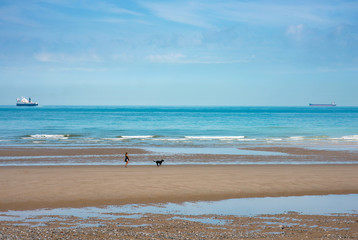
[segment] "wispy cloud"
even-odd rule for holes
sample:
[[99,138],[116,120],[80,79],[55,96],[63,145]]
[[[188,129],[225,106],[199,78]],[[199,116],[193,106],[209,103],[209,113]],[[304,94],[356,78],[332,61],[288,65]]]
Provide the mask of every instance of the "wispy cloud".
[[290,36],[291,37],[296,40],[301,40],[303,36],[304,26],[303,24],[299,24],[297,25],[290,25],[286,30],[286,35]]
[[43,52],[39,53],[36,53],[34,56],[35,59],[40,62],[45,62],[49,63],[53,62],[58,63],[72,63],[91,62],[102,62],[101,58],[97,55],[92,53],[88,54],[73,55],[69,54],[61,53],[54,53]]
[[180,53],[168,53],[170,54],[158,55],[149,55],[146,57],[145,58],[151,62],[158,63],[175,63],[182,62],[186,57],[186,56]]
[[282,1],[280,2],[274,1],[190,1],[170,2],[166,1],[164,2],[144,2],[143,6],[147,8],[158,17],[171,21],[201,27],[211,27],[216,26],[218,20],[222,20],[240,23],[244,23],[270,25],[281,25],[304,23],[308,22],[317,25],[334,24],[336,20],[344,21],[345,18],[349,19],[349,15],[346,14],[347,11],[353,13],[358,10],[358,5],[351,2],[339,2],[338,6],[336,1],[313,2],[309,1]]
[[92,21],[104,23],[115,24],[120,24],[133,23],[143,25],[149,25],[150,23],[146,21],[139,19],[130,19],[126,18],[112,17],[107,17],[105,18],[99,18],[94,20],[90,20]]
[[202,9],[201,4],[193,3],[183,4],[182,2],[178,2],[170,3],[172,2],[158,3],[147,2],[143,5],[159,17],[171,21],[201,27],[208,27],[212,26],[207,21],[205,14],[199,14],[201,9]]
[[109,70],[105,68],[82,67],[68,67],[66,68],[50,68],[49,71],[56,72],[85,72],[89,73],[96,72],[105,72]]
[[104,19],[100,19],[99,21],[109,23],[123,23],[128,21],[126,19],[118,18],[102,18]]
[[29,27],[39,26],[40,24],[32,19],[29,18],[24,16],[23,11],[24,13],[24,7],[22,6],[8,5],[10,6],[4,6],[0,7],[0,25],[2,21],[3,22],[13,24],[21,25]]
[[167,63],[174,64],[172,63],[179,64],[222,64],[239,63],[248,62],[252,60],[253,56],[250,57],[250,59],[242,59],[222,58],[215,56],[198,56],[200,57],[190,56],[190,57],[180,53],[167,53],[169,54],[155,55],[149,55],[145,57],[146,60],[152,63]]
[[111,57],[112,60],[117,61],[128,61],[126,62],[134,60],[134,56],[130,54],[124,53],[120,54],[113,54]]
[[128,15],[141,16],[143,15],[139,12],[127,9],[127,8],[118,7],[118,5],[121,5],[119,1],[118,4],[107,3],[104,1],[100,1],[98,2],[91,2],[91,4],[85,6],[85,7],[94,11],[100,11],[110,13],[121,14],[121,15],[125,14]]

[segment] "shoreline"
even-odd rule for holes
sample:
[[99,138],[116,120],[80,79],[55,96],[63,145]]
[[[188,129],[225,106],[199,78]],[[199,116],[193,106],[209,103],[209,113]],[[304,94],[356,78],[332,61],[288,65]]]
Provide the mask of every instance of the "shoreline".
[[289,196],[318,195],[337,194],[358,194],[358,165],[354,164],[336,165],[332,164],[326,165],[190,165],[174,166],[164,165],[160,167],[152,166],[134,166],[129,164],[128,169],[121,166],[50,166],[28,167],[0,167],[0,185],[5,187],[0,188],[0,210],[26,210],[42,208],[79,207],[133,204],[162,203],[171,202],[178,203],[188,201],[211,201],[235,198]]
[[145,148],[117,148],[111,147],[107,148],[89,147],[76,148],[70,147],[61,148],[41,147],[32,148],[22,147],[0,147],[0,167],[13,166],[77,166],[96,165],[101,166],[106,165],[119,166],[123,163],[125,151],[129,153],[132,165],[152,165],[154,160],[158,160],[165,159],[165,165],[221,165],[236,164],[240,165],[251,164],[265,164],[269,165],[274,164],[295,164],[299,165],[304,164],[358,164],[358,151],[332,150],[317,150],[300,147],[285,146],[287,147],[268,146],[262,147],[262,146],[247,148],[211,148],[211,151],[207,151],[207,148],[166,148],[160,147],[147,149]]

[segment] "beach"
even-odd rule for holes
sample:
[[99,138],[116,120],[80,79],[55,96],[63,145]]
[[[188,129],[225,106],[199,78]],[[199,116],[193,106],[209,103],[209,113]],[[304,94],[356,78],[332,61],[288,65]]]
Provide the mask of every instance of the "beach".
[[227,165],[223,166],[211,165],[177,166],[130,166],[126,169],[122,166],[52,166],[30,167],[0,167],[0,182],[2,186],[0,193],[0,210],[8,210],[48,208],[117,205],[132,203],[156,203],[193,201],[202,200],[216,200],[236,198],[280,196],[320,195],[331,194],[345,194],[358,193],[358,165]]
[[[301,148],[251,148],[252,151],[283,153],[290,155],[259,155],[178,154],[160,154],[137,148],[17,148],[1,148],[0,155],[4,157],[0,169],[0,216],[6,217],[12,210],[21,215],[21,211],[37,211],[43,209],[84,209],[88,207],[125,206],[129,204],[160,204],[250,198],[344,194],[358,194],[358,164],[336,164],[342,161],[355,162],[357,157],[354,152],[313,150]],[[154,239],[221,239],[248,238],[252,239],[271,238],[299,239],[303,237],[317,237],[336,238],[342,236],[354,239],[357,235],[358,218],[356,213],[349,213],[342,215],[310,215],[288,212],[283,215],[279,213],[271,215],[237,216],[226,215],[179,216],[174,213],[166,214],[146,213],[132,219],[131,214],[125,213],[112,214],[118,218],[109,220],[105,217],[80,218],[76,217],[40,216],[28,219],[15,221],[5,220],[1,222],[0,234],[3,239],[59,238],[65,236],[78,239],[99,238]],[[311,160],[315,162],[325,160],[330,164],[289,164],[289,160],[294,161]],[[219,160],[232,159],[249,161],[253,164],[222,164]],[[86,165],[66,165],[66,161],[74,157],[85,160]],[[95,165],[101,157],[113,160],[112,165]],[[126,169],[124,166],[123,154],[129,150],[131,161]],[[152,160],[164,157],[166,161],[159,168]],[[174,157],[192,164],[170,164]],[[11,161],[21,161],[24,165],[11,165]],[[273,164],[261,164],[262,159],[273,162]],[[54,160],[58,161],[55,166],[45,164]]]
[[[357,239],[358,219],[356,203],[358,199],[358,159],[356,123],[358,108],[252,107],[118,107],[96,106],[46,106],[33,109],[20,109],[10,106],[1,108],[0,147],[0,239],[268,239],[300,239],[307,238],[340,239]],[[127,151],[130,159],[129,166],[125,168],[124,155]],[[164,159],[162,166],[157,167],[154,161]]]
[[[253,152],[248,155],[232,154],[188,154],[151,152],[140,148],[5,148],[0,148],[1,163],[0,172],[0,210],[22,210],[42,208],[77,207],[115,205],[120,205],[132,203],[157,203],[228,199],[235,198],[314,195],[341,194],[358,194],[358,153],[349,151],[316,150],[294,147],[259,147],[249,149]],[[127,168],[124,167],[124,152],[128,152],[131,160]],[[69,165],[72,158],[80,159],[84,164]],[[158,168],[153,161],[161,158],[165,159],[163,165]],[[255,151],[267,153],[274,152],[278,155],[255,155]],[[251,164],[231,164],[230,160],[248,162]],[[98,164],[102,158],[113,165]],[[352,164],[338,164],[345,161]],[[262,165],[262,161],[271,163]],[[307,164],[297,164],[303,162]]]

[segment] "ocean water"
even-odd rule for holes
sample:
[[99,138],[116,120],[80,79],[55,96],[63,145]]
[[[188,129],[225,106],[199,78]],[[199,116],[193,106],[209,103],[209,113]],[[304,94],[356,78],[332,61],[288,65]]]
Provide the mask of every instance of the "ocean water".
[[301,145],[305,146],[349,148],[353,149],[358,147],[358,107],[194,107],[130,106],[48,106],[30,107],[0,106],[0,146],[57,146],[83,147],[90,146],[119,147],[167,147],[178,148],[183,147],[214,148],[235,148],[255,146],[278,145]]

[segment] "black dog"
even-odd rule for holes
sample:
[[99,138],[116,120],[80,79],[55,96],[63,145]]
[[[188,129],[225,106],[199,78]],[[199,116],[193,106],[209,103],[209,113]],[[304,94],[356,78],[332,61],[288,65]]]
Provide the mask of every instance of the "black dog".
[[164,160],[156,161],[154,160],[152,161],[156,163],[158,167],[162,165],[161,164],[165,161]]

